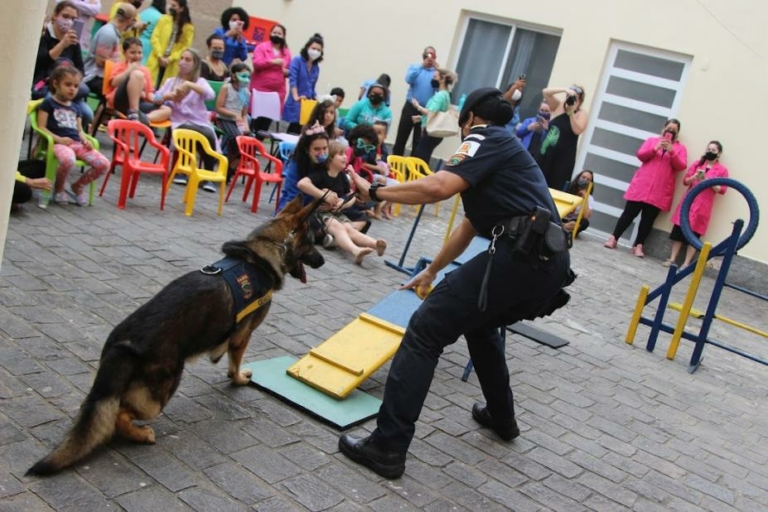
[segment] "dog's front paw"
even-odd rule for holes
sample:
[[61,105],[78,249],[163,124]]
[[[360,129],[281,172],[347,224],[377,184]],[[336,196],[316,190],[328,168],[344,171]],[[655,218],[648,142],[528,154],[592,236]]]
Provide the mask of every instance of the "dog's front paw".
[[139,429],[143,435],[142,443],[150,445],[154,445],[156,441],[155,433],[153,429],[149,426],[144,425]]
[[252,373],[251,369],[247,369],[230,376],[234,385],[243,386],[249,384]]

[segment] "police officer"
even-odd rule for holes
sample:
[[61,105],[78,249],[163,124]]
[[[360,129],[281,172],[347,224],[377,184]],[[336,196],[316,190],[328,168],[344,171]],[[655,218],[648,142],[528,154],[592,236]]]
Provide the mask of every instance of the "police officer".
[[[428,267],[402,288],[414,289],[423,297],[439,271],[459,256],[477,234],[490,239],[489,248],[446,276],[427,297],[411,319],[401,344],[392,362],[375,431],[368,438],[358,439],[347,434],[339,438],[339,449],[343,454],[386,478],[397,478],[404,472],[406,454],[439,357],[445,347],[464,335],[487,404],[476,403],[471,414],[479,424],[493,430],[500,438],[510,441],[519,435],[500,327],[545,314],[562,305],[562,287],[568,284],[569,258],[559,217],[542,173],[531,156],[504,127],[513,115],[512,107],[496,88],[481,88],[467,96],[459,118],[463,142],[441,171],[422,179],[394,186],[378,187],[352,174],[360,194],[373,200],[409,204],[420,204],[441,201],[461,192],[466,217]],[[533,222],[531,213],[538,206],[540,221],[551,211],[550,235],[563,244],[552,251],[543,246],[542,234],[527,240]]]

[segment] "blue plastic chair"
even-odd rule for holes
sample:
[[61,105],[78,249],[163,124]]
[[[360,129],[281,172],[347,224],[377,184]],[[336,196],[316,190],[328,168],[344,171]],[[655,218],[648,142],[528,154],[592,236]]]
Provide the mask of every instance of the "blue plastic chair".
[[[278,154],[283,163],[283,169],[287,166],[289,160],[292,156],[295,149],[296,144],[292,142],[281,141],[278,146]],[[274,187],[271,194],[270,193],[269,204],[273,201],[277,188],[278,187]]]

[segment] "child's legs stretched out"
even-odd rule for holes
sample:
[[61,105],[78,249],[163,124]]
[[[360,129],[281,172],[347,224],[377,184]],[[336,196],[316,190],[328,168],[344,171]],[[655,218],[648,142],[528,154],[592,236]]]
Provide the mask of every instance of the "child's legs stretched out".
[[72,169],[75,167],[76,155],[73,146],[69,146],[61,144],[54,144],[53,151],[55,156],[59,163],[59,164],[56,170],[55,191],[57,193],[63,192],[65,187],[67,178]]
[[343,224],[333,217],[325,220],[326,229],[334,238],[339,247],[346,252],[356,257],[360,249],[350,238],[348,231],[345,224]]
[[109,160],[97,150],[93,149],[88,149],[82,144],[74,144],[72,147],[76,156],[90,166],[90,169],[81,176],[72,186],[73,191],[79,193],[85,185],[89,184],[97,179],[106,172],[110,165]]
[[382,239],[377,240],[357,230],[349,223],[345,223],[344,226],[346,229],[348,235],[353,243],[360,247],[368,247],[376,250],[379,256],[382,256],[387,246],[386,241]]

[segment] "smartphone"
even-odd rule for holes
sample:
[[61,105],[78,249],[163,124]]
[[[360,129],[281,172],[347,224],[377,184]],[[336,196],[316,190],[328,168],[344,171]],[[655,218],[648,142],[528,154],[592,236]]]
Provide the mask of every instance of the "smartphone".
[[518,78],[518,80],[523,80],[523,81],[527,80],[526,74],[521,74]]
[[668,132],[665,132],[664,135],[664,137],[667,141],[672,142],[672,134]]
[[539,116],[537,116],[536,121],[537,123],[542,124],[546,121],[545,120],[543,117]]
[[79,41],[81,39],[84,27],[84,23],[83,20],[79,19],[75,19],[73,22],[72,31],[73,29],[76,33]]

